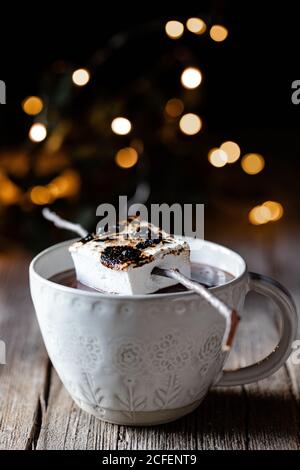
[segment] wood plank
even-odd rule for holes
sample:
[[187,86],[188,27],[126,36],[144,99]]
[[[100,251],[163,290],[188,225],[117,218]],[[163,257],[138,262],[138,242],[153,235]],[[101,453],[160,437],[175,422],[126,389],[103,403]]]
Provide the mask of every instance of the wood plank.
[[[278,237],[276,241],[276,246],[274,250],[274,256],[276,259],[277,272],[278,278],[291,292],[296,303],[298,314],[300,314],[300,294],[299,271],[299,257],[300,251],[299,228],[297,225],[284,232],[284,236]],[[299,440],[300,438],[300,410],[299,406],[300,402],[300,354],[298,349],[295,353],[291,355],[285,367],[290,383],[290,385],[294,400],[295,412],[295,417],[297,425],[297,432]],[[298,323],[298,339],[300,336],[300,329]]]
[[241,387],[227,388],[218,388],[212,389],[197,411],[197,448],[205,450],[243,450],[247,448],[246,431],[246,413],[245,398]]
[[8,257],[1,253],[0,262],[0,338],[5,341],[7,350],[6,365],[0,365],[0,449],[22,449],[34,447],[39,431],[39,423],[42,405],[45,400],[47,377],[47,370],[48,359],[42,342],[30,297],[28,285],[28,259],[24,259],[24,255],[15,254]]
[[[252,449],[295,449],[299,448],[297,408],[294,399],[289,376],[286,367],[283,367],[272,376],[261,381],[244,387],[247,407],[247,448]],[[259,296],[252,296],[252,300],[248,304],[247,312],[240,329],[236,347],[240,354],[242,366],[260,359],[278,342],[278,319],[276,309],[272,303]],[[257,265],[262,273],[270,275],[289,285],[290,273],[287,264],[284,264],[285,278],[279,274],[282,268],[276,255],[278,239],[276,236],[270,237],[269,232],[265,232],[265,236],[258,239],[259,245],[251,245],[248,240],[242,248],[236,248],[240,251],[246,252],[245,256],[250,262],[250,270],[257,270]],[[283,233],[280,240],[287,236]]]
[[80,409],[73,401],[63,386],[54,370],[52,370],[48,406],[42,421],[41,430],[37,445],[37,450],[69,449],[90,449],[115,450],[117,447],[118,431],[118,426],[109,424],[96,419]]
[[132,427],[120,426],[118,444],[118,449],[123,450],[137,450],[142,449],[157,450],[161,449],[168,450],[192,450],[196,449],[196,426],[197,418],[196,413],[191,413],[191,414],[174,422],[159,426],[141,427]]
[[[247,412],[247,432],[248,436],[247,440],[249,449],[297,449],[299,445],[297,434],[297,425],[296,418],[297,412],[291,391],[289,378],[284,366],[274,374],[268,378],[244,387],[246,396]],[[265,355],[277,343],[278,333],[274,317],[272,318],[273,308],[268,301],[263,303],[260,299],[260,307],[258,306],[254,309],[255,305],[249,308],[248,319],[243,326],[245,331],[240,337],[240,341],[244,343],[240,347],[245,351],[243,361],[251,362]],[[246,341],[249,336],[255,340],[250,341]],[[256,315],[252,315],[254,310]]]

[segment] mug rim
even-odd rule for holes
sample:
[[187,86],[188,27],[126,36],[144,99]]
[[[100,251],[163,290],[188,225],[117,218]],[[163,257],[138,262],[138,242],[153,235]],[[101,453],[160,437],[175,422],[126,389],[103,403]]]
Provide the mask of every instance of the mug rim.
[[[29,266],[29,271],[30,277],[33,276],[39,279],[39,281],[48,286],[62,291],[79,295],[82,295],[86,297],[95,297],[98,299],[121,300],[130,300],[155,299],[159,298],[163,299],[184,296],[193,295],[196,293],[188,290],[186,291],[163,293],[155,293],[147,294],[129,295],[131,294],[124,295],[105,293],[100,292],[96,290],[92,291],[86,291],[56,283],[38,273],[35,268],[36,263],[44,256],[60,247],[67,245],[79,239],[80,238],[75,238],[58,243],[43,250],[33,258]],[[229,255],[233,255],[240,260],[239,261],[243,267],[242,272],[231,280],[223,284],[209,288],[209,290],[215,292],[236,284],[245,276],[248,270],[246,261],[244,259],[240,254],[229,248],[223,245],[203,239],[201,239],[202,242],[212,247],[218,247],[220,248]],[[192,240],[197,238],[183,237]]]

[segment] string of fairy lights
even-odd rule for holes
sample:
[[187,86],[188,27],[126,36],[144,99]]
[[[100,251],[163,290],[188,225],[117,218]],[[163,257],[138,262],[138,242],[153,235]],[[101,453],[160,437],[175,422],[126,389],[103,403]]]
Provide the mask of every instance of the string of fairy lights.
[[[208,162],[217,169],[240,162],[241,168],[247,175],[254,176],[262,172],[265,166],[265,160],[263,156],[257,153],[248,153],[242,156],[240,146],[235,141],[227,141],[208,151]],[[50,204],[59,198],[66,198],[74,196],[80,189],[80,175],[74,170],[68,168],[46,185],[32,187],[25,193],[32,204],[39,205]],[[41,96],[27,96],[22,103],[22,108],[25,113],[35,119],[28,130],[28,137],[32,144],[38,144],[45,141],[48,145],[48,149],[57,150],[61,147],[64,137],[64,131],[49,132],[47,128],[47,121],[39,119],[46,105]],[[216,24],[209,27],[205,21],[198,17],[191,17],[184,23],[178,20],[170,20],[163,25],[162,34],[166,35],[170,40],[178,41],[187,32],[200,36],[208,33],[211,40],[217,43],[225,41],[230,33],[224,25]],[[184,135],[192,137],[200,133],[203,126],[203,120],[198,114],[191,112],[185,112],[185,103],[176,96],[168,100],[163,108],[166,116],[175,119],[179,129]],[[281,204],[275,201],[266,201],[251,209],[248,214],[248,219],[251,224],[258,225],[279,220],[283,214],[283,208]],[[134,139],[130,146],[120,148],[115,155],[115,164],[120,168],[126,170],[137,165],[143,144],[142,140]],[[21,189],[0,170],[0,204],[7,205],[15,204],[24,199]],[[203,79],[203,72],[192,64],[183,69],[180,78],[180,84],[186,90],[194,90],[201,86]],[[111,132],[116,135],[123,136],[129,135],[134,125],[127,116],[115,116],[110,123]],[[74,87],[86,87],[91,81],[93,76],[89,68],[78,68],[71,72],[71,79]]]

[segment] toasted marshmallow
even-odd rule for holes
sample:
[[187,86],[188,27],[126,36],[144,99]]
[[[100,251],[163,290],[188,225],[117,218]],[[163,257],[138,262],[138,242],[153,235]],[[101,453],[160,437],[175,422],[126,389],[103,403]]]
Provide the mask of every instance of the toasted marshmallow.
[[149,294],[170,286],[175,285],[178,281],[161,276],[151,274],[154,267],[178,269],[183,274],[190,277],[190,252],[188,242],[178,237],[170,236],[156,227],[145,222],[140,222],[135,219],[125,224],[121,230],[115,233],[90,235],[72,244],[69,248],[75,267],[77,280],[83,284],[102,292],[127,295]]

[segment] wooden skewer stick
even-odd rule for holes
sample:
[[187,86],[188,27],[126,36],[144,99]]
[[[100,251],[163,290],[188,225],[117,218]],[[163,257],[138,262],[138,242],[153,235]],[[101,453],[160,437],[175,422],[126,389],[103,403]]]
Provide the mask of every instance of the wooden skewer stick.
[[81,237],[83,238],[88,235],[88,232],[79,224],[75,224],[59,217],[55,212],[51,211],[47,208],[44,208],[42,211],[43,216],[48,220],[54,223],[54,225],[60,228],[64,228],[64,229],[72,231],[76,233]]
[[165,269],[157,267],[153,269],[152,274],[158,275],[171,278],[175,280],[186,287],[187,289],[192,290],[202,297],[220,313],[224,317],[226,322],[226,326],[222,344],[222,351],[228,351],[231,347],[240,318],[236,311],[230,307],[210,292],[207,288],[200,284],[196,282],[191,280],[185,276],[175,269]]

